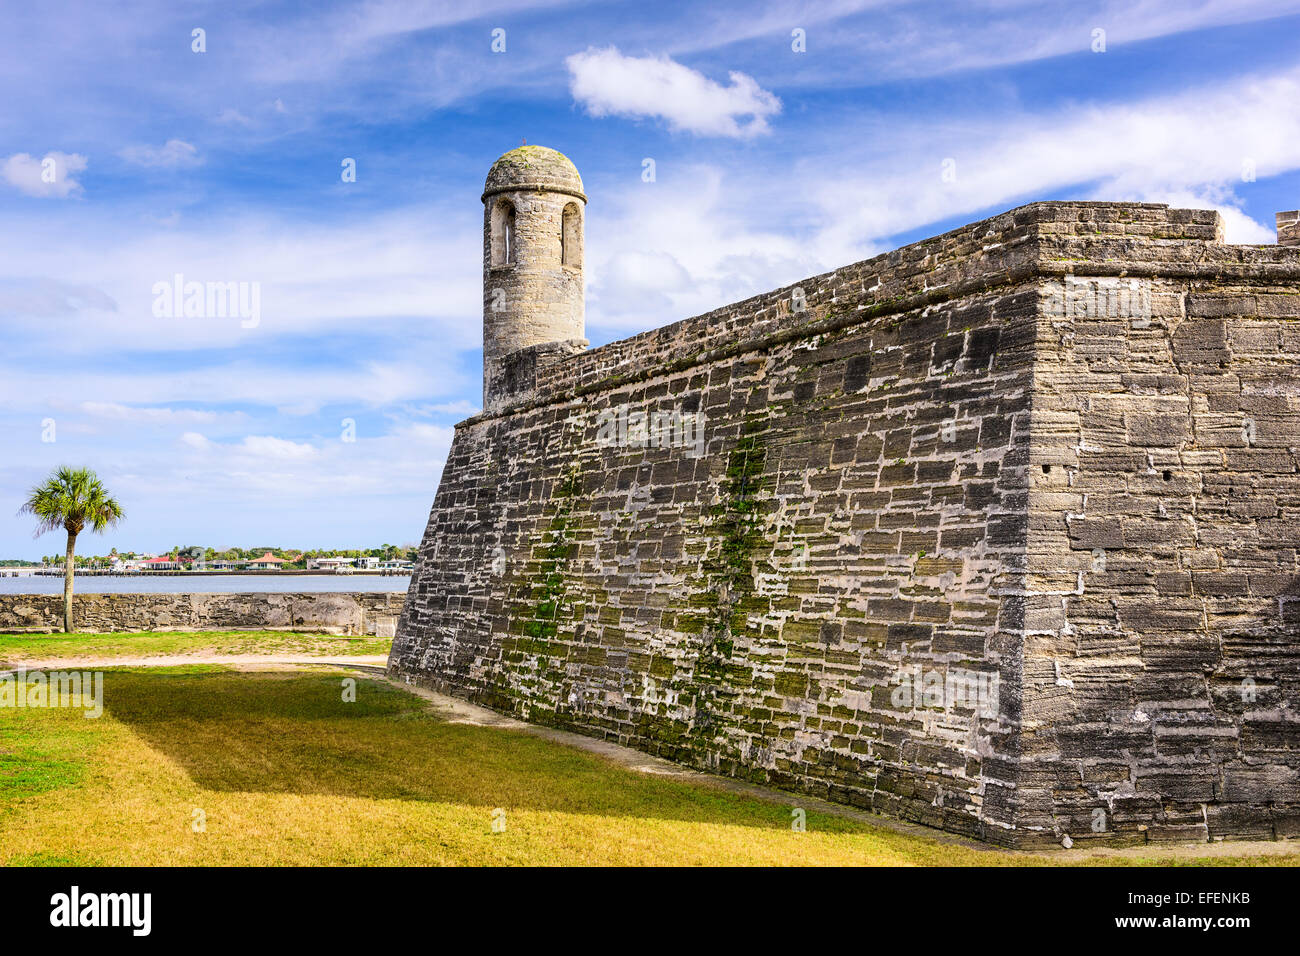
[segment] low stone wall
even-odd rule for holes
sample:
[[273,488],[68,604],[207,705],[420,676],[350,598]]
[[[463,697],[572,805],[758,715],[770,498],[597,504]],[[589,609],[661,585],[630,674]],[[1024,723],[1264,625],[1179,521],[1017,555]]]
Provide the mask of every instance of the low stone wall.
[[[74,597],[74,627],[80,631],[101,632],[164,630],[309,630],[338,634],[392,636],[405,599],[405,593],[376,592],[315,593],[85,593]],[[0,632],[48,632],[62,630],[63,595],[0,594]]]

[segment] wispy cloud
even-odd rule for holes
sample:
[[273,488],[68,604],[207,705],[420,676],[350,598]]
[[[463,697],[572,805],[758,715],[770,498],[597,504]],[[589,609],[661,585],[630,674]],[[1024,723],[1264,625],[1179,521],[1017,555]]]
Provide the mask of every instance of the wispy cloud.
[[260,436],[250,435],[243,440],[242,449],[253,456],[277,459],[302,460],[314,457],[318,454],[317,449],[309,443],[296,442],[271,436]]
[[[472,349],[477,345],[477,318],[481,310],[476,195],[451,210],[439,210],[442,228],[432,228],[426,211],[400,208],[371,214],[340,208],[329,223],[301,222],[288,215],[253,209],[173,221],[166,230],[109,208],[86,211],[75,231],[42,215],[10,218],[11,230],[0,234],[0,312],[7,320],[11,346],[26,334],[40,337],[54,332],[45,319],[60,315],[85,334],[63,339],[64,352],[126,348],[151,352],[243,347],[296,335],[357,334],[364,328],[377,338],[405,334],[406,322],[416,322],[421,330],[439,330],[455,348]],[[244,328],[238,318],[158,318],[153,311],[155,283],[173,283],[177,273],[187,281],[260,283],[261,320],[255,328]],[[63,278],[54,281],[44,274],[56,268]]]
[[736,71],[729,72],[729,85],[723,85],[667,57],[634,57],[622,55],[614,46],[571,55],[565,61],[571,75],[571,94],[593,117],[614,116],[663,119],[671,129],[703,135],[745,138],[769,132],[767,118],[781,112],[781,102],[774,94],[760,88],[752,77]]
[[[318,436],[312,441],[298,441],[267,435],[252,435],[229,441],[214,440],[198,432],[186,432],[177,438],[177,448],[168,452],[181,458],[156,476],[184,475],[188,493],[208,494],[223,501],[233,496],[256,495],[262,504],[278,501],[282,506],[297,507],[304,501],[354,505],[358,496],[403,494],[419,498],[430,494],[454,432],[450,427],[414,424],[377,434],[361,434],[353,441],[342,441],[339,436]],[[160,489],[153,474],[142,474],[137,483],[154,494]],[[147,472],[152,458],[143,456],[134,463],[140,472]]]
[[92,284],[63,281],[42,276],[24,276],[12,278],[0,278],[0,318],[30,317],[45,319],[58,316],[75,316],[87,311],[108,313],[117,311],[117,302],[101,289]]
[[[113,396],[113,402],[91,400],[86,411],[101,418],[113,414],[113,406],[159,407],[174,403],[201,401],[215,404],[255,406],[295,415],[310,415],[326,407],[371,408],[423,398],[435,391],[432,382],[439,379],[454,386],[463,382],[451,362],[441,363],[426,354],[401,362],[367,360],[357,363],[300,367],[245,359],[171,371],[151,370],[145,375],[129,369],[115,370],[107,363],[99,368],[77,368],[75,395]],[[12,410],[48,408],[61,393],[68,391],[68,369],[48,365],[38,368],[7,368],[0,378],[0,403]],[[142,420],[138,407],[135,413],[118,412],[122,421]],[[432,353],[435,344],[427,342],[427,349]]]
[[1240,213],[1237,189],[1248,189],[1251,177],[1265,178],[1300,168],[1300,113],[1281,106],[1300,99],[1300,69],[1269,76],[1242,76],[1182,92],[1128,101],[1068,106],[1047,111],[992,114],[977,130],[910,128],[899,137],[906,149],[888,151],[865,162],[839,163],[817,170],[817,201],[830,228],[850,239],[889,237],[916,227],[1018,202],[1066,193],[1077,198],[1152,201],[1173,195],[1229,214],[1229,241],[1258,241],[1258,227],[1248,226]]
[[183,424],[216,422],[226,418],[237,421],[243,418],[242,413],[221,413],[210,410],[187,408],[155,407],[134,407],[115,402],[85,401],[78,404],[80,410],[93,417],[121,421],[155,424]]
[[29,196],[45,198],[68,198],[80,194],[84,188],[74,176],[87,169],[87,158],[79,154],[52,151],[39,158],[26,153],[17,153],[7,158],[0,170],[5,182]]
[[[1255,186],[1248,175],[1266,178],[1300,170],[1300,112],[1279,110],[1279,104],[1300,101],[1300,70],[1271,75],[1245,75],[1171,95],[1032,110],[1004,108],[990,111],[978,125],[942,125],[880,113],[841,117],[842,131],[810,133],[800,142],[801,156],[783,175],[772,176],[767,168],[701,163],[673,167],[655,183],[632,182],[605,196],[589,218],[588,321],[607,336],[650,328],[886,251],[899,236],[932,233],[1034,199],[1063,198],[1142,201],[1219,210],[1225,217],[1229,242],[1273,242],[1270,208],[1263,222],[1245,212],[1245,198]],[[853,149],[852,140],[886,124],[892,136],[870,152]]]
[[606,197],[588,222],[588,322],[607,334],[644,330],[717,307],[825,269],[824,262],[843,264],[867,254],[867,247],[847,241],[830,247],[779,228],[782,218],[770,214],[790,204],[811,204],[811,196],[787,189],[784,193],[763,177],[700,163],[677,169],[653,184],[638,183]]
[[140,145],[127,147],[120,151],[121,157],[131,163],[145,167],[175,168],[199,165],[202,161],[195,146],[179,139],[170,139],[162,146]]

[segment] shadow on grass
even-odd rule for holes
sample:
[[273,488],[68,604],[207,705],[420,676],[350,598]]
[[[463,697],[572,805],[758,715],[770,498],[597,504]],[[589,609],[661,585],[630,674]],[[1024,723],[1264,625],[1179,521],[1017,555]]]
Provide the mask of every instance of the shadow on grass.
[[[356,677],[356,702],[343,701],[342,674],[303,674],[290,672],[178,673],[125,669],[105,672],[105,710],[182,768],[199,786],[216,791],[328,795],[373,799],[392,799],[789,829],[794,795],[787,806],[633,772],[593,755],[519,732],[446,722],[428,713],[426,701],[381,682]],[[810,813],[822,831],[863,831],[870,828],[858,822]]]

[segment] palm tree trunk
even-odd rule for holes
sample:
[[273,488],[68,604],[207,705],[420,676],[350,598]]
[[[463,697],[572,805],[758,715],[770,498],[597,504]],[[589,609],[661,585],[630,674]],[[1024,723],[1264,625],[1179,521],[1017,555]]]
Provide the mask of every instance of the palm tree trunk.
[[64,599],[64,632],[70,634],[73,630],[73,617],[72,613],[73,599],[74,561],[76,534],[68,532],[65,566]]

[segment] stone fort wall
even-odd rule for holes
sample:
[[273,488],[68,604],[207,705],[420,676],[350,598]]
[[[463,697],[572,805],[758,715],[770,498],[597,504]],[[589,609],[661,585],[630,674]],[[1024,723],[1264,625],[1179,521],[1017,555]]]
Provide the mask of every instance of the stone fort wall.
[[[390,671],[530,719],[603,736],[691,764],[883,811],[1008,845],[1292,833],[1299,754],[1295,543],[1278,545],[1299,503],[1300,392],[1295,375],[1300,249],[1224,246],[1217,214],[1145,205],[1039,203],[672,326],[573,356],[534,354],[518,364],[512,405],[458,426],[390,659]],[[608,425],[657,412],[689,423],[652,448]],[[1249,675],[1256,697],[1247,705],[1232,695]],[[1250,417],[1250,445],[1228,444]]]
[[[1037,323],[1028,562],[1018,799],[1027,818],[1043,817],[1075,839],[1129,844],[1161,839],[1274,838],[1300,835],[1300,469],[1300,290],[1296,249],[1208,245],[1196,267],[1169,268],[1158,245],[1124,256],[1129,276],[1144,276],[1150,310],[1127,316],[1048,313]],[[1075,267],[1105,269],[1117,249],[1073,248]]]

